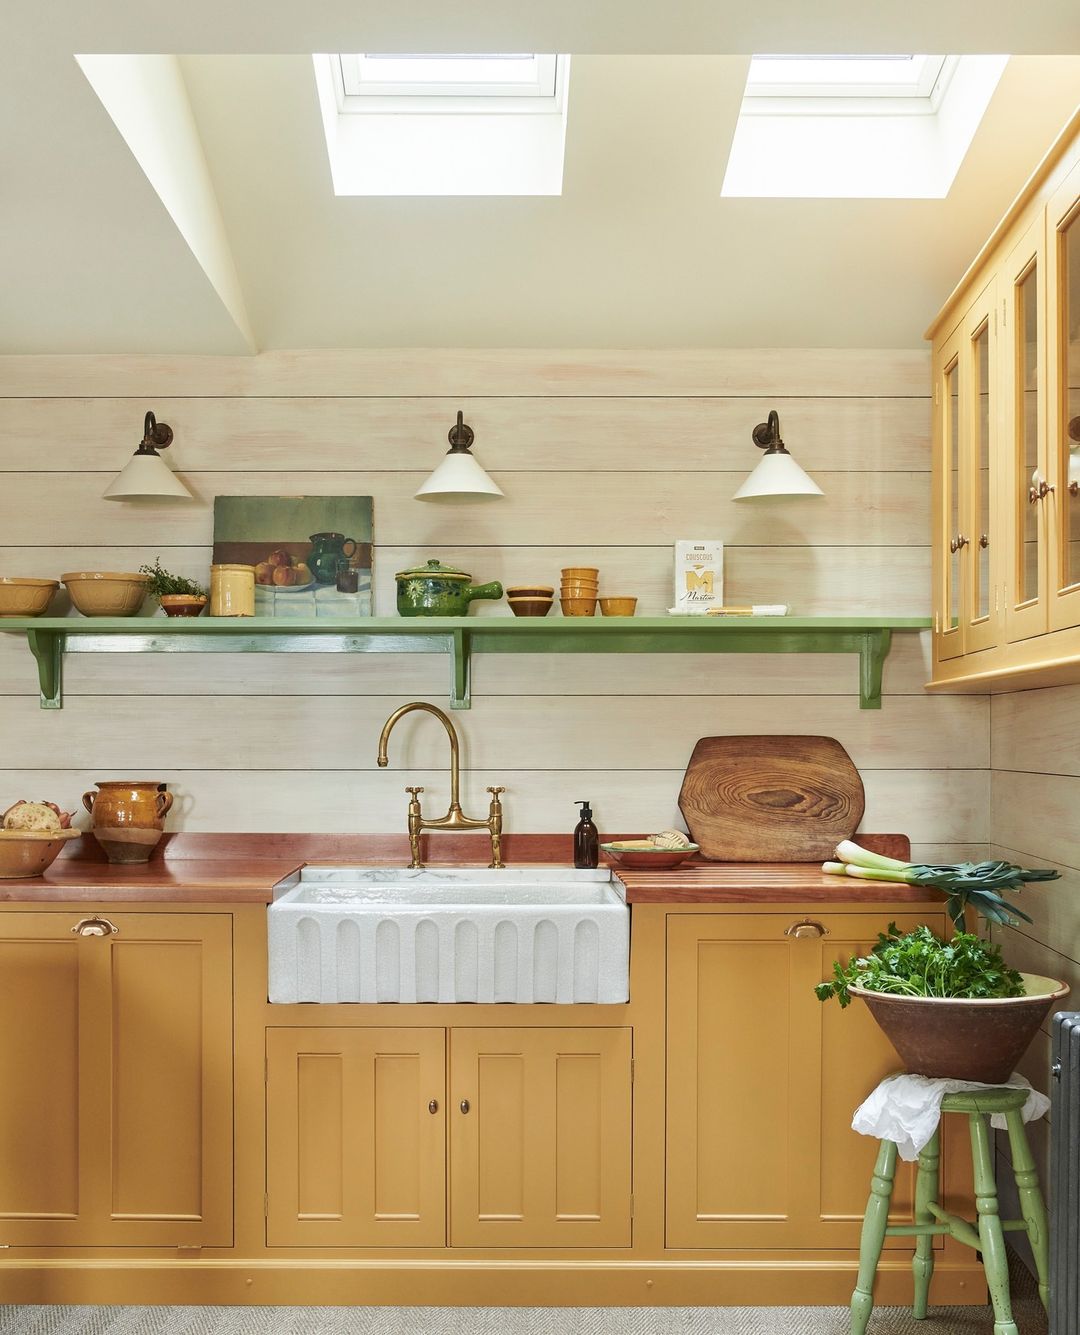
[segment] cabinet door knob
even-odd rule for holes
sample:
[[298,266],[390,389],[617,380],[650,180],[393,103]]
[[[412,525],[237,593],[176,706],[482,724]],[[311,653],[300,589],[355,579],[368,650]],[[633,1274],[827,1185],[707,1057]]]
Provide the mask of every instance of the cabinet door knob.
[[437,1114],[439,1106],[437,1099],[431,1099],[427,1105],[429,1113],[433,1115]]
[[979,539],[979,545],[982,550],[988,548],[990,540],[988,534],[982,534]]
[[70,929],[71,933],[86,937],[102,937],[119,934],[119,928],[106,918],[94,917],[81,920]]
[[1055,486],[1044,481],[1041,481],[1039,485],[1039,495],[1040,499],[1045,499],[1046,496],[1052,494],[1055,490]]
[[468,1114],[471,1106],[468,1099],[462,1099],[459,1106],[462,1114]]
[[950,551],[955,554],[968,544],[969,539],[961,534],[959,534],[951,540],[949,545]]
[[829,930],[821,923],[811,920],[805,920],[790,925],[785,931],[785,935],[796,939],[819,938],[829,934]]

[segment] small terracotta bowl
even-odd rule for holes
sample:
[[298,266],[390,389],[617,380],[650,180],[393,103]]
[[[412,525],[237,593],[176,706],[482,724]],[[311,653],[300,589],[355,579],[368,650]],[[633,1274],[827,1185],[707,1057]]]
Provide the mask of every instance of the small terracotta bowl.
[[561,575],[564,581],[576,579],[583,579],[587,581],[597,581],[600,569],[591,567],[570,567],[561,569]]
[[67,841],[79,837],[82,831],[68,829],[41,831],[0,831],[0,879],[14,879],[40,876],[58,856]]
[[506,591],[507,599],[522,598],[544,598],[551,600],[554,595],[554,586],[507,586]]
[[59,588],[59,581],[31,578],[0,577],[0,617],[32,617],[41,615],[47,611],[50,601]]
[[139,611],[145,599],[150,576],[138,573],[91,572],[73,572],[61,576],[76,610],[87,616],[133,616]]
[[206,607],[208,600],[206,596],[196,596],[185,594],[172,594],[159,596],[160,606],[167,617],[198,617]]
[[605,616],[622,616],[629,617],[634,615],[636,609],[637,597],[605,597],[599,599],[601,613]]
[[550,598],[531,598],[519,597],[508,599],[513,615],[521,617],[545,617],[551,609],[554,601]]
[[581,581],[566,581],[561,585],[560,594],[564,597],[596,597],[598,592],[598,584]]
[[595,612],[596,599],[592,597],[574,597],[570,598],[564,597],[559,600],[563,616],[574,617],[593,616]]

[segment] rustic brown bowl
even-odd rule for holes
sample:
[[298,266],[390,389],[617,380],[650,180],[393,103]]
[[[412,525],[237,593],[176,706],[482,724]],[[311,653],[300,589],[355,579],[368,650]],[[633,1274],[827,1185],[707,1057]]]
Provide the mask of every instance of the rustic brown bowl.
[[206,596],[196,596],[184,594],[172,594],[159,596],[160,606],[167,617],[198,617],[206,607],[208,600]]
[[595,615],[596,597],[583,598],[575,597],[571,598],[561,597],[560,604],[563,616],[570,617],[590,617]]
[[551,609],[553,602],[551,598],[528,598],[522,597],[508,599],[513,615],[521,617],[545,617]]
[[59,588],[59,581],[35,578],[0,577],[0,617],[33,617],[45,614],[52,598]]
[[1014,998],[977,999],[910,997],[886,994],[851,985],[851,994],[862,999],[911,1074],[974,1081],[994,1085],[1006,1083],[1053,1005],[1068,994],[1069,987],[1056,979],[1024,973],[1022,977],[1028,995]]
[[637,597],[605,597],[599,599],[601,613],[605,616],[633,616],[636,609]]
[[627,870],[667,870],[677,867],[698,850],[699,846],[695,843],[677,850],[657,848],[650,849],[640,848],[629,848],[620,842],[603,844],[600,846],[614,864]]
[[41,876],[57,857],[67,841],[81,836],[81,831],[70,829],[43,831],[0,831],[0,879],[14,879]]
[[138,573],[96,572],[71,572],[61,577],[68,591],[72,603],[79,612],[89,617],[114,616],[133,616],[139,611],[145,599],[150,576]]
[[506,591],[507,599],[522,598],[544,598],[551,600],[554,595],[554,586],[507,586]]

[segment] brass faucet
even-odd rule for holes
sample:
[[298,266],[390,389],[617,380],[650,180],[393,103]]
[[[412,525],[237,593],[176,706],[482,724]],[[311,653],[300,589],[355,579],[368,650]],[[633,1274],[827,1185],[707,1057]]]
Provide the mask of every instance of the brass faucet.
[[487,787],[491,800],[487,819],[474,819],[463,815],[459,795],[459,739],[450,718],[438,708],[425,702],[413,702],[396,709],[385,723],[380,738],[377,762],[380,769],[388,765],[387,746],[390,733],[400,719],[411,712],[420,711],[430,713],[443,724],[450,742],[450,773],[451,789],[450,804],[446,815],[436,819],[424,818],[418,796],[425,791],[422,787],[405,787],[410,797],[408,812],[408,829],[412,859],[410,869],[422,868],[419,843],[421,832],[426,829],[463,830],[487,829],[491,840],[492,860],[488,866],[496,869],[505,867],[501,857],[502,813],[500,794],[506,790],[502,787]]

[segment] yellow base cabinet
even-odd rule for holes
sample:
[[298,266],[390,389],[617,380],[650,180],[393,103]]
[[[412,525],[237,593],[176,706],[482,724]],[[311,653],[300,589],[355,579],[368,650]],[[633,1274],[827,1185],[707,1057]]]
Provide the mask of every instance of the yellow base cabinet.
[[[857,1248],[878,1143],[849,1129],[852,1113],[878,1081],[899,1068],[898,1056],[863,1006],[818,1002],[813,986],[830,976],[832,960],[866,953],[884,925],[879,914],[814,914],[805,921],[778,914],[702,914],[668,917],[667,1048],[667,1246],[682,1248]],[[913,1172],[904,1165],[893,1195],[895,1222],[911,1222]],[[926,921],[944,933],[944,918],[925,915],[896,918],[902,931]]]
[[267,1241],[269,1246],[443,1246],[445,1242],[445,1036],[442,1028],[286,1029],[267,1031]]
[[126,1247],[230,1245],[232,1238],[232,983],[231,918],[224,914],[85,913],[73,909],[0,914],[0,1144],[0,1242],[10,1247],[41,1245]]
[[623,1028],[457,1029],[451,1031],[450,1091],[451,1243],[455,1246],[526,1247],[627,1247],[631,1241],[631,1030]]

